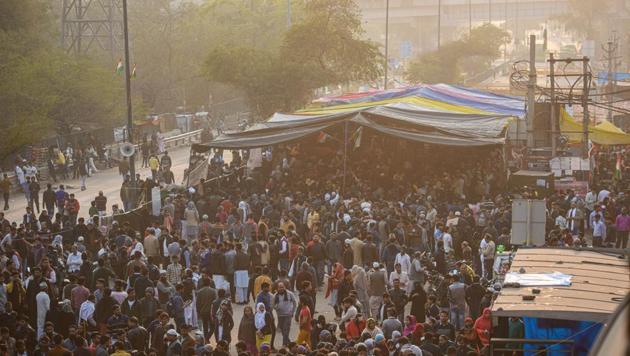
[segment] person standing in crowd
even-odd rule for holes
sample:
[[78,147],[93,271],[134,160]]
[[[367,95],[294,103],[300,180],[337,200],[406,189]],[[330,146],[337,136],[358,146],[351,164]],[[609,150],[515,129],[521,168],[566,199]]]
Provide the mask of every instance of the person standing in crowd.
[[106,195],[105,197],[103,191],[99,191],[98,195],[94,199],[96,207],[99,217],[102,217],[106,215],[107,199]]
[[311,310],[308,302],[305,297],[301,296],[299,306],[300,304],[299,321],[299,329],[298,336],[296,342],[299,345],[305,344],[309,347],[312,347],[311,342],[312,318]]
[[246,351],[254,355],[258,355],[258,350],[256,344],[256,333],[255,318],[253,310],[250,306],[245,306],[243,310],[243,316],[239,325],[238,334],[238,340],[244,342],[246,347]]
[[74,227],[76,224],[80,208],[80,204],[73,193],[70,193],[67,201],[65,201],[64,211],[67,215],[69,220],[69,226]]
[[591,225],[592,227],[592,233],[593,247],[602,247],[607,235],[607,228],[600,214],[595,214],[594,219]]
[[491,235],[486,233],[482,241],[482,246],[484,246],[480,248],[482,254],[484,271],[484,275],[487,280],[492,280],[493,276],[493,270],[495,254],[496,251],[495,244]]
[[289,337],[292,318],[296,311],[297,305],[296,297],[292,292],[287,290],[285,284],[281,282],[277,284],[277,291],[273,299],[273,308],[276,312],[278,319],[278,327],[280,330],[283,338],[282,345],[286,346],[290,343]]
[[255,320],[256,336],[256,346],[259,352],[263,351],[263,346],[271,347],[272,328],[273,320],[271,315],[266,309],[264,303],[257,303],[256,306]]
[[31,176],[33,177],[30,177],[29,187],[30,197],[29,205],[34,211],[36,208],[38,215],[40,212],[40,208],[39,193],[41,188],[40,185],[35,176]]
[[448,295],[450,316],[450,320],[453,324],[457,331],[464,326],[464,321],[466,314],[467,316],[465,285],[460,281],[460,277],[454,274],[450,276],[451,282],[448,288]]
[[377,262],[373,262],[373,268],[368,275],[368,289],[369,299],[368,303],[370,311],[370,315],[374,318],[381,320],[378,315],[378,310],[383,301],[383,294],[387,292],[387,285],[388,285],[386,272],[382,266]]
[[55,193],[52,188],[52,187],[51,183],[47,184],[47,189],[43,192],[42,197],[42,203],[44,208],[47,212],[49,216],[54,216],[56,197]]
[[153,181],[158,179],[159,160],[158,158],[155,154],[151,154],[148,161],[148,164],[151,171]]
[[616,243],[615,248],[621,248],[625,249],[627,248],[629,233],[630,235],[630,216],[628,213],[628,207],[624,206],[621,210],[620,214],[616,218],[615,222],[616,232],[617,237],[616,238]]
[[8,177],[7,173],[3,173],[3,178],[0,182],[0,191],[2,192],[4,201],[4,206],[3,210],[7,211],[9,208],[10,191],[12,184]]

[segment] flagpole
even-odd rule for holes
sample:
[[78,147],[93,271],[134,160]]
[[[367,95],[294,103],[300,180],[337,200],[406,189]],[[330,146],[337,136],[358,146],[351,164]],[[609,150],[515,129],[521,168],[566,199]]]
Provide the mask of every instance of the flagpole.
[[[125,73],[126,100],[127,112],[127,138],[129,143],[133,144],[133,128],[132,109],[130,71],[129,46],[128,23],[127,0],[122,0],[123,14],[124,49],[125,55],[125,63],[124,67]],[[134,155],[129,156],[130,180],[132,186],[131,193],[131,197],[130,197],[132,209],[136,207],[136,191],[135,162]]]

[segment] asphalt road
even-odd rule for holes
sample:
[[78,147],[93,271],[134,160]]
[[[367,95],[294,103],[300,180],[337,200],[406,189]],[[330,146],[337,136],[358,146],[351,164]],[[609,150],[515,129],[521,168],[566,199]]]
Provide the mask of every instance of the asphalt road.
[[[122,203],[120,197],[120,190],[123,176],[119,175],[117,166],[113,168],[100,171],[87,178],[85,191],[80,191],[80,184],[78,179],[60,180],[56,183],[52,182],[41,182],[40,201],[40,208],[44,208],[41,205],[42,194],[45,189],[47,183],[53,184],[54,190],[60,184],[72,187],[65,190],[69,193],[74,193],[80,204],[79,216],[87,217],[89,207],[92,200],[97,196],[99,191],[103,191],[104,195],[108,198],[107,207],[107,212],[111,215],[111,208],[112,204],[117,204],[122,208]],[[190,151],[190,146],[184,146],[168,152],[172,159],[172,171],[174,174],[176,183],[180,183],[183,179],[184,171],[188,166],[188,162]],[[26,199],[23,193],[15,192],[11,194],[9,203],[10,209],[5,212],[5,217],[10,221],[21,221],[27,205]],[[150,169],[146,168],[140,168],[141,161],[136,163],[136,173],[139,173],[144,178],[151,175]]]

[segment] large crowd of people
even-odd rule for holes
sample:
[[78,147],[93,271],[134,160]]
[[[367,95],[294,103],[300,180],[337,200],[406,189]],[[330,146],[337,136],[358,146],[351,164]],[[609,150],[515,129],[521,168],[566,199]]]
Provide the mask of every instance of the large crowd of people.
[[[113,210],[101,192],[90,209],[80,209],[72,193],[48,185],[39,216],[30,205],[21,221],[9,221],[0,213],[3,236],[0,243],[0,353],[11,355],[272,355],[485,355],[496,328],[491,316],[491,305],[501,287],[497,280],[503,269],[494,262],[511,251],[511,197],[507,191],[500,150],[475,150],[464,153],[434,151],[416,155],[403,154],[417,150],[411,147],[396,147],[394,155],[374,144],[345,156],[339,150],[299,144],[265,149],[261,167],[252,172],[240,169],[248,159],[234,150],[230,164],[223,161],[222,151],[214,151],[210,161],[209,178],[182,192],[165,195],[160,215],[140,229],[117,219],[105,219]],[[563,246],[616,244],[626,248],[630,223],[627,192],[600,187],[583,196],[567,190],[548,197],[548,245]],[[144,181],[158,187],[164,159],[147,153],[146,163],[156,172]],[[523,322],[517,318],[509,319],[509,337],[523,337]],[[119,212],[133,210],[134,201],[127,201]],[[130,179],[122,172],[125,186]]]

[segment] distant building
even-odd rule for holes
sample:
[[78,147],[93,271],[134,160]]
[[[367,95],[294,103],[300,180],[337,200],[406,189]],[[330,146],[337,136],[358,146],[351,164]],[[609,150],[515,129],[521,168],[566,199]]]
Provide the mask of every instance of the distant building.
[[[438,41],[438,3],[441,3],[440,20],[440,40],[442,44],[458,38],[469,30],[469,25],[474,27],[489,21],[498,26],[509,29],[517,44],[523,42],[527,30],[540,30],[543,23],[551,17],[567,12],[569,0],[390,0],[389,17],[389,43],[390,63],[400,61],[412,55],[437,49]],[[362,12],[363,24],[369,38],[383,45],[385,41],[385,8],[386,0],[356,0]]]

